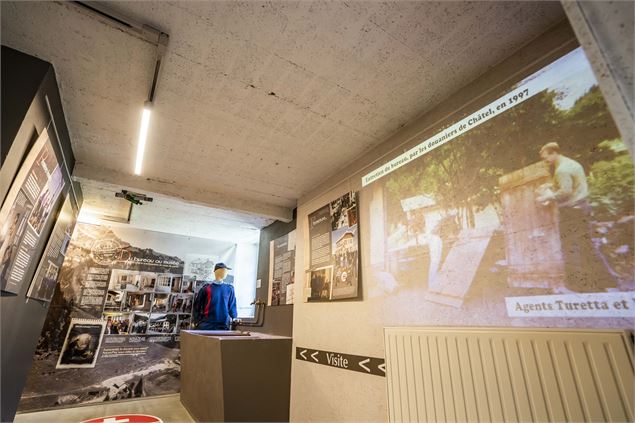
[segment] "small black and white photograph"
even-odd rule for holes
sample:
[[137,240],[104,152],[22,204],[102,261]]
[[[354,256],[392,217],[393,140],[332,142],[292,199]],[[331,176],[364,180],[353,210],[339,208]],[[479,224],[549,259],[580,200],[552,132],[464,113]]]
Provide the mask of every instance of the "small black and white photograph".
[[154,294],[152,306],[152,313],[164,313],[168,312],[169,306],[169,300],[170,294]]
[[184,293],[194,293],[194,286],[196,282],[196,276],[191,276],[185,275],[182,277],[181,288],[181,292]]
[[186,254],[185,257],[184,274],[196,277],[197,280],[212,280],[214,277],[214,268],[215,262],[209,255],[195,254]]
[[59,271],[59,267],[49,260],[48,260],[45,266],[47,266],[44,276],[39,281],[34,279],[34,285],[27,295],[31,298],[47,301],[51,300],[54,294],[56,284]]
[[95,366],[96,361],[99,349],[106,324],[106,320],[78,319],[72,319],[60,355],[56,368],[91,368]]
[[330,209],[332,229],[334,231],[343,227],[353,226],[357,221],[357,211],[356,192],[350,192],[335,200],[330,203]]
[[191,314],[178,314],[178,330],[187,330],[191,328]]
[[171,314],[161,313],[157,314],[153,313],[150,316],[147,334],[172,334],[176,333],[177,325],[177,314]]
[[4,289],[9,281],[10,272],[21,243],[22,237],[26,231],[27,223],[26,221],[29,215],[32,205],[22,191],[19,191],[16,203],[7,211],[1,209],[2,219],[0,225],[0,286]]
[[132,317],[132,313],[110,312],[105,312],[103,317],[106,321],[106,325],[105,332],[106,335],[125,335],[129,333]]
[[194,283],[194,294],[198,293],[198,292],[207,282],[203,280],[196,280]]
[[141,334],[145,334],[147,330],[148,326],[149,314],[147,313],[133,313],[129,324],[128,333],[132,335]]
[[180,293],[183,287],[182,284],[183,286],[184,281],[182,276],[174,276],[172,279],[172,288],[171,292],[176,293]]
[[115,290],[108,290],[105,301],[104,306],[104,312],[120,311],[122,309],[122,305],[125,295],[125,291]]
[[333,241],[332,246],[332,259],[334,263],[334,273],[331,299],[351,298],[357,296],[358,282],[358,242],[357,225],[350,227],[345,227],[333,232],[332,237]]
[[123,306],[122,311],[144,311],[149,312],[152,304],[153,293],[144,293],[126,292],[125,297],[125,301]]
[[45,275],[45,279],[50,280],[54,283],[56,282],[59,270],[58,266],[57,266],[53,263],[49,261],[47,270]]
[[165,293],[171,293],[172,275],[168,274],[159,274],[157,277],[156,285],[154,290],[156,291],[154,292]]
[[109,285],[109,290],[120,290],[137,291],[138,288],[135,283],[135,279],[138,273],[139,272],[134,271],[118,269],[112,269],[111,274]]
[[157,274],[149,272],[141,272],[136,279],[136,285],[139,290],[146,292],[154,291],[156,286],[157,278]]
[[48,218],[51,213],[64,184],[64,180],[62,174],[61,169],[58,165],[50,175],[47,183],[37,199],[34,206],[28,221],[29,225],[39,237]]
[[310,296],[307,301],[328,301],[331,297],[331,291],[333,270],[333,266],[328,266],[311,271],[309,280]]
[[193,294],[173,294],[170,298],[169,312],[178,313],[191,312],[192,308],[193,300]]

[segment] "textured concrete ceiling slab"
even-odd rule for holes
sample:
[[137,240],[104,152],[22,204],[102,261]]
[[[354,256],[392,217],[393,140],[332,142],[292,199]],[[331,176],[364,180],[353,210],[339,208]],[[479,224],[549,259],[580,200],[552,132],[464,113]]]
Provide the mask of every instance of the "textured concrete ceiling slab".
[[[78,178],[82,186],[84,201],[79,220],[88,223],[100,223],[104,222],[112,226],[124,227],[128,226],[136,228],[196,237],[206,238],[237,243],[255,243],[259,242],[260,229],[272,223],[272,220],[244,213],[211,208],[187,203],[177,199],[153,194],[153,202],[145,202],[141,205],[133,205],[128,217],[130,203],[123,199],[115,197],[115,193],[121,190],[121,186]],[[129,222],[125,223],[113,218],[129,218]]]
[[150,85],[154,56],[153,46],[81,12],[70,3],[2,2],[2,43],[54,63],[78,165],[77,175],[179,197],[188,201],[240,210],[275,218],[286,218],[301,196],[463,86],[472,81],[564,17],[559,2],[255,2],[118,2],[100,3],[119,13],[166,31],[171,36],[158,86],[142,177],[132,175],[141,110]]

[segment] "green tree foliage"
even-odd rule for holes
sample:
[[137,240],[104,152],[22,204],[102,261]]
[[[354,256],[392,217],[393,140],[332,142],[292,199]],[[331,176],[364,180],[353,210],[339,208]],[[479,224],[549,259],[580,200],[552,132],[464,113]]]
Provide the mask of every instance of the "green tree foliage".
[[[503,175],[539,161],[539,148],[547,142],[558,142],[563,154],[579,161],[588,172],[592,170],[598,182],[592,181],[593,201],[610,209],[612,213],[625,213],[629,211],[626,203],[633,202],[632,179],[633,165],[627,152],[617,152],[608,145],[602,148],[602,142],[611,138],[614,146],[621,143],[620,139],[615,140],[619,135],[598,88],[594,86],[566,111],[557,107],[558,93],[551,91],[542,92],[440,147],[389,175],[386,183],[388,207],[394,210],[400,200],[412,196],[424,194],[433,197],[443,209],[458,209],[461,222],[466,226],[473,226],[473,214],[490,205],[499,208],[499,196],[498,179]],[[608,175],[613,178],[622,178],[619,183],[623,185],[619,192],[611,193],[611,182]]]
[[616,156],[608,160],[601,160],[593,163],[589,177],[590,197],[597,218],[606,219],[621,215],[634,215],[635,181],[635,170],[629,155],[620,139],[606,140],[599,144],[598,149],[602,154],[609,150]]

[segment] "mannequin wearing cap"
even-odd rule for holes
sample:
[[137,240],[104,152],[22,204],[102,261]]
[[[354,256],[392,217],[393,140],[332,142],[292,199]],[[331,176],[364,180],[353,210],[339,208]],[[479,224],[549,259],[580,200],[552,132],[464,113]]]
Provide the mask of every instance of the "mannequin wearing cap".
[[195,297],[193,307],[193,318],[197,329],[202,330],[229,330],[232,319],[237,317],[236,300],[233,286],[224,282],[230,268],[223,263],[217,263],[214,268],[215,280],[202,286]]

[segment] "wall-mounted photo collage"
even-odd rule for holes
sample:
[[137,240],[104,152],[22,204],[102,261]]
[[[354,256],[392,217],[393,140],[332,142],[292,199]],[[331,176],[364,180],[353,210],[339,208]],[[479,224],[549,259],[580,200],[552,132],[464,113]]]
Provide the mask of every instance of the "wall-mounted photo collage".
[[309,302],[357,298],[359,281],[359,250],[357,192],[350,192],[335,200],[309,215],[310,261],[310,267],[305,288],[306,292],[305,299]]
[[177,274],[148,272],[119,269],[112,269],[103,311],[103,319],[107,321],[106,334],[175,334],[181,329],[189,329],[193,302],[193,282],[183,283],[183,275]]

